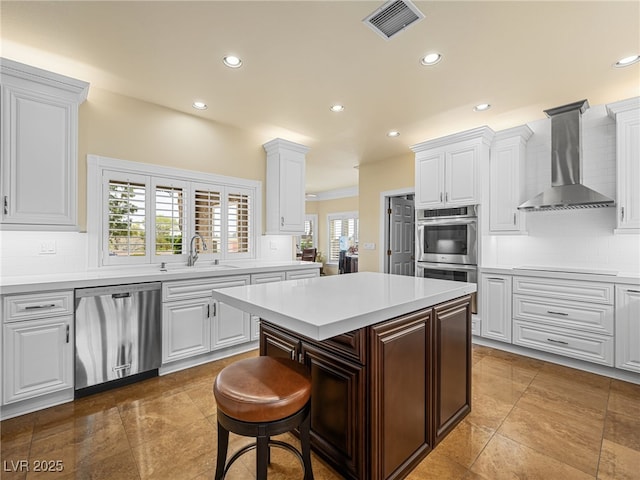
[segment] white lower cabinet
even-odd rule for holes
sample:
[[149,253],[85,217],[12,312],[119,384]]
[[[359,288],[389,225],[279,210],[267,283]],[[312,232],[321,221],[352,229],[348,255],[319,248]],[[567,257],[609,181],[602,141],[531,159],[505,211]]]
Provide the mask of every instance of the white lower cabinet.
[[508,275],[482,274],[481,281],[481,336],[495,340],[511,343],[512,339],[512,310],[511,306],[512,288],[512,277]]
[[162,352],[163,364],[251,341],[250,319],[249,314],[222,302],[213,300],[212,293],[213,289],[249,285],[250,275],[236,275],[236,276],[167,282],[163,283],[163,345]]
[[73,309],[73,291],[55,291],[29,294],[8,295],[2,298],[3,323],[2,328],[2,405],[33,399],[48,407],[48,400],[36,399],[45,395],[66,390],[74,391],[74,332]]
[[618,368],[640,373],[640,287],[630,286],[616,285],[616,318],[615,316],[616,330],[615,365]]
[[6,404],[66,389],[72,389],[74,385],[73,374],[73,315],[7,323],[3,325],[3,403]]
[[614,329],[613,284],[598,282],[539,277],[514,276],[513,281],[513,344],[532,348],[612,367],[614,366]]
[[211,326],[210,313],[212,301],[210,297],[198,299],[168,302],[163,305],[163,331],[162,362],[165,363],[209,352],[211,348],[210,337]]

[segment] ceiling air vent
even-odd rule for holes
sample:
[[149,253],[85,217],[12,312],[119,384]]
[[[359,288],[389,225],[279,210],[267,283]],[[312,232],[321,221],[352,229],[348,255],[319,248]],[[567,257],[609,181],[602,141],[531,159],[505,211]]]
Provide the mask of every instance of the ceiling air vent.
[[392,0],[387,2],[381,7],[363,20],[363,22],[378,34],[384,38],[389,39],[412,24],[424,18],[424,14],[417,9],[409,0]]

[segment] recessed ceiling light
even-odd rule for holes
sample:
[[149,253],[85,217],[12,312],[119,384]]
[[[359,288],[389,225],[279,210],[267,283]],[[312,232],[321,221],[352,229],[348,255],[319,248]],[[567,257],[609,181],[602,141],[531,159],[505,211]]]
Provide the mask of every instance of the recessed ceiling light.
[[199,110],[205,110],[209,107],[203,102],[199,101],[195,101],[194,103],[193,101],[192,107]]
[[345,107],[343,105],[337,104],[335,104],[331,106],[330,109],[332,112],[341,112],[343,111]]
[[393,131],[389,131],[387,134],[388,137],[397,137],[401,134],[400,133],[399,131],[391,130]]
[[619,60],[612,66],[619,68],[625,67],[639,62],[640,60],[640,55],[632,55]]
[[232,55],[228,55],[223,58],[223,63],[227,66],[231,68],[238,68],[242,65],[242,61],[239,57]]
[[477,112],[485,111],[491,108],[491,105],[487,103],[482,103],[484,104],[479,104],[475,106],[474,106],[473,110]]
[[434,65],[440,62],[442,58],[442,55],[438,53],[431,53],[422,57],[420,61],[422,65],[429,66]]

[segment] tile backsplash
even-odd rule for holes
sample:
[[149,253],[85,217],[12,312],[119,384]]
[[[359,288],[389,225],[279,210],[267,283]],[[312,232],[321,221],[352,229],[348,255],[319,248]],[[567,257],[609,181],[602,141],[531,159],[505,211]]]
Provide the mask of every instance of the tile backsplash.
[[[0,231],[0,274],[4,276],[25,275],[43,275],[57,273],[73,273],[86,271],[88,267],[88,239],[86,233],[70,232]],[[258,237],[261,260],[270,261],[286,261],[293,259],[293,241],[291,236],[271,236],[263,235]]]
[[87,234],[75,232],[54,232],[16,231],[0,231],[0,266],[3,276],[82,272],[87,269]]

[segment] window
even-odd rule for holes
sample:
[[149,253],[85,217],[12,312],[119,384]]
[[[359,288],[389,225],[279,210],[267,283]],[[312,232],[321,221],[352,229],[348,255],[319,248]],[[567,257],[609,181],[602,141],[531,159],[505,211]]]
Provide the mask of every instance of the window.
[[332,214],[328,215],[329,244],[328,253],[328,263],[338,263],[341,250],[348,250],[349,247],[357,247],[358,243],[358,236],[359,224],[357,212],[347,212],[339,214]]
[[195,245],[203,259],[255,258],[256,232],[255,225],[260,225],[261,182],[135,163],[89,155],[88,170],[88,205],[95,205],[95,212],[88,212],[88,227],[90,242],[90,265],[99,266],[170,262],[186,262],[191,238],[197,234]]
[[250,253],[250,195],[246,192],[229,192],[227,199],[227,251],[235,254]]
[[304,228],[304,234],[297,236],[297,249],[301,251],[306,248],[317,248],[317,236],[316,232],[317,218],[317,214],[305,215]]
[[145,227],[146,209],[146,186],[143,184],[126,181],[111,180],[108,185],[108,255],[113,256],[146,256],[146,231]]
[[155,255],[163,256],[170,255],[180,255],[184,252],[183,245],[184,213],[184,192],[182,186],[166,185],[160,184],[155,187]]
[[[200,186],[196,189],[194,198],[195,220],[195,233],[201,235],[207,246],[207,254],[221,254],[222,226],[222,195],[219,189],[210,189],[205,186]],[[199,251],[203,250],[200,239],[196,239],[196,245]]]

